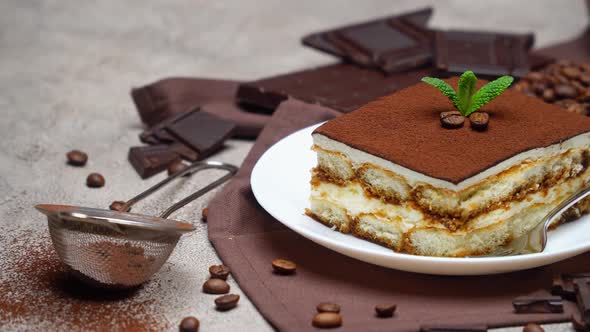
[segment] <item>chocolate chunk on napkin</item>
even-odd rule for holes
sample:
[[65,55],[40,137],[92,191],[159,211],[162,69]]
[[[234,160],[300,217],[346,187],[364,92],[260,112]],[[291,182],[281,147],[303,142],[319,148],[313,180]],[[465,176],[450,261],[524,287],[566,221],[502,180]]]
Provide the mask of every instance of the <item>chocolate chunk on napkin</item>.
[[150,127],[155,125],[174,114],[189,111],[199,107],[201,111],[213,114],[222,119],[234,122],[236,126],[233,137],[246,138],[255,138],[270,118],[266,115],[246,111],[235,103],[235,94],[240,82],[228,80],[222,80],[195,78],[186,78],[174,77],[161,80],[132,90],[131,95],[142,121]]

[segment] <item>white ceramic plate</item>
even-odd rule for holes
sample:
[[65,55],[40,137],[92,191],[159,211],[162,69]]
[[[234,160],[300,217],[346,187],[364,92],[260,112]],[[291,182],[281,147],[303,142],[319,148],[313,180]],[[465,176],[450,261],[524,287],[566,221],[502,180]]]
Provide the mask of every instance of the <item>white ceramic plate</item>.
[[528,269],[553,263],[590,250],[590,223],[588,215],[579,220],[561,226],[550,233],[547,247],[543,253],[506,257],[466,258],[452,258],[419,256],[397,253],[387,248],[331,229],[305,215],[304,211],[309,205],[308,199],[310,192],[310,171],[316,164],[316,154],[311,150],[312,142],[311,133],[319,124],[296,132],[278,142],[265,152],[254,167],[251,177],[252,189],[256,198],[263,208],[279,221],[297,233],[323,246],[348,256],[370,263],[399,270],[440,275],[479,275],[500,273]]

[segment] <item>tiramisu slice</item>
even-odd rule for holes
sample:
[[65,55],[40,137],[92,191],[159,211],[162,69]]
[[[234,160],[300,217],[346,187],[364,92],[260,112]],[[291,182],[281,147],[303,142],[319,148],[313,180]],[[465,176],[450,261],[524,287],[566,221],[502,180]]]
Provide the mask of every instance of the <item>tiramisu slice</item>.
[[[489,114],[489,125],[485,131],[474,130],[468,119],[461,128],[448,129],[441,126],[440,113],[455,111],[453,104],[432,86],[421,83],[370,103],[353,112],[332,120],[317,128],[313,134],[314,146],[319,163],[313,171],[309,216],[340,231],[382,244],[396,251],[419,255],[446,256],[460,256],[485,254],[532,229],[546,213],[570,195],[588,185],[590,181],[590,118],[566,111],[514,91],[507,91],[481,109]],[[586,212],[586,203],[573,212],[578,215]],[[450,79],[450,86],[457,87],[458,79]]]

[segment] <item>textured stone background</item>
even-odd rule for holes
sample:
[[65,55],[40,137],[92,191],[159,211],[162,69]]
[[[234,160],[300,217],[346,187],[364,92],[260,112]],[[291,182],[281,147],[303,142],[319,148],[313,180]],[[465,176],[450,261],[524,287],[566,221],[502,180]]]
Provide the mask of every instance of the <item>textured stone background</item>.
[[[331,62],[332,58],[301,46],[298,39],[306,33],[342,24],[431,5],[436,7],[431,26],[446,28],[492,29],[519,32],[535,31],[540,46],[577,35],[587,23],[583,1],[522,0],[470,1],[419,1],[415,0],[349,1],[192,1],[188,0],[98,1],[40,1],[2,0],[0,4],[0,199],[0,232],[27,232],[33,239],[47,233],[44,217],[32,209],[34,203],[61,203],[105,207],[114,199],[128,198],[161,179],[163,174],[143,182],[126,161],[128,147],[137,144],[141,125],[128,94],[131,87],[141,85],[163,77],[176,75],[244,79],[252,79]],[[200,293],[200,286],[207,275],[207,267],[220,261],[206,238],[206,226],[198,222],[199,211],[211,196],[207,196],[176,215],[179,220],[192,220],[198,224],[197,231],[185,237],[156,279],[172,281],[151,293],[149,285],[141,296],[158,298],[161,304],[159,309],[173,328],[184,315],[191,314],[201,318],[203,331],[245,330],[262,331],[271,328],[246,298],[242,297],[239,308],[230,313],[220,314],[213,310],[211,298]],[[167,190],[137,207],[136,211],[154,213],[208,181],[205,175]],[[245,141],[230,141],[227,148],[213,159],[239,164],[252,144]],[[90,161],[86,168],[66,167],[63,154],[74,147],[89,152]],[[98,190],[85,188],[85,176],[92,171],[102,172],[108,181],[106,187]],[[6,268],[7,257],[2,257],[5,241],[0,243],[0,267]],[[569,324],[549,326],[547,331],[567,331]],[[31,329],[27,322],[14,322],[9,328]],[[236,284],[231,282],[233,291],[241,294]],[[50,322],[42,322],[43,326],[58,328]]]

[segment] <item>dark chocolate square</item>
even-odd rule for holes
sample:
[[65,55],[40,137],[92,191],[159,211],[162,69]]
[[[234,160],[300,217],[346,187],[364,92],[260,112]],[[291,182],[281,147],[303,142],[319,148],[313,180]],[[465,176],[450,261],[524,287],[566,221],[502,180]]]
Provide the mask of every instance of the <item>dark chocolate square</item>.
[[199,159],[203,159],[221,148],[226,139],[230,137],[235,127],[234,123],[222,119],[209,113],[203,112],[192,112],[185,116],[177,119],[166,126],[167,132],[180,142],[197,152]]
[[435,64],[438,69],[445,71],[452,75],[459,75],[465,71],[471,70],[475,73],[487,78],[491,78],[506,75],[522,77],[529,71],[528,52],[534,41],[534,36],[530,34],[504,34],[488,32],[448,30],[450,31],[436,31],[435,36]]
[[170,147],[166,145],[154,145],[152,146],[131,147],[129,151],[128,158],[131,164],[140,176],[144,179],[152,176],[164,170],[172,163],[180,159],[178,155],[170,149]]

